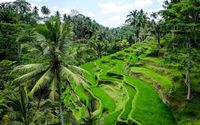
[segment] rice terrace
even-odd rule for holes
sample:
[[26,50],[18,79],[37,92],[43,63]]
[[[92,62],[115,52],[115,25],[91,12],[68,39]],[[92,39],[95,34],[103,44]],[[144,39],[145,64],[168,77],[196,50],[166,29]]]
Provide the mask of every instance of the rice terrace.
[[67,1],[61,0],[57,1],[53,0],[0,0],[0,101],[0,125],[200,125],[200,32],[200,0],[129,0],[123,1],[105,0],[82,0]]

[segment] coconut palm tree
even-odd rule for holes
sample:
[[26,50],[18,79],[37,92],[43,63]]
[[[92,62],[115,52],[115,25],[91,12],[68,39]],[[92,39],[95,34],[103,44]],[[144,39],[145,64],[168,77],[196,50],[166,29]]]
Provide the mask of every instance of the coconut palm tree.
[[46,6],[42,6],[41,9],[42,14],[46,15],[47,17],[50,13],[50,11]]
[[127,15],[127,18],[126,23],[127,23],[132,26],[133,26],[133,27],[135,31],[135,35],[136,39],[139,39],[140,37],[140,33],[141,29],[145,27],[148,21],[147,13],[146,13],[141,9],[140,11],[134,10],[132,12],[131,11],[129,15]]
[[38,15],[39,10],[37,6],[34,6],[32,11],[35,16],[39,16]]
[[138,11],[136,10],[131,11],[133,12],[129,12],[131,13],[127,15],[127,18],[125,22],[132,26],[133,26],[133,27],[135,31],[134,37],[135,35],[135,43],[137,38],[139,38],[137,36],[139,35],[136,35],[138,31],[137,25],[138,21]]
[[156,40],[157,38],[157,43],[158,47],[162,47],[161,46],[160,40],[162,35],[161,29],[162,31],[161,26],[162,21],[161,20],[157,21],[156,21],[158,18],[158,13],[153,13],[150,15],[153,19],[151,21],[152,31],[151,32],[154,36],[155,34]]
[[60,17],[61,15],[59,11],[56,11],[56,15],[54,15]]
[[19,77],[14,80],[15,83],[22,83],[29,84],[29,96],[34,96],[34,93],[41,89],[42,88],[48,88],[50,92],[49,91],[49,96],[51,100],[56,101],[54,100],[58,100],[59,104],[59,109],[60,119],[61,125],[64,125],[64,122],[62,110],[62,103],[61,96],[63,88],[69,86],[73,86],[72,84],[80,85],[84,87],[82,88],[87,88],[88,86],[85,80],[82,75],[86,71],[78,67],[66,64],[64,62],[62,59],[63,49],[66,47],[65,44],[67,41],[67,37],[70,32],[70,25],[67,23],[62,23],[59,18],[54,18],[49,20],[45,22],[45,25],[41,25],[36,28],[37,33],[36,31],[37,38],[41,43],[41,49],[43,53],[49,61],[48,63],[32,64],[25,65],[16,67],[13,71],[14,72],[23,73],[23,75]]
[[20,86],[16,88],[16,91],[10,91],[6,92],[6,93],[3,100],[3,106],[0,102],[0,108],[6,110],[5,116],[7,115],[9,119],[9,120],[1,122],[4,123],[24,125],[37,124],[42,124],[47,123],[54,124],[58,124],[59,122],[56,118],[55,120],[55,116],[51,110],[52,105],[53,103],[48,99],[44,99],[43,96],[38,95],[37,94],[37,98],[32,101],[28,96],[26,91],[24,87],[22,86]]
[[134,10],[130,12],[131,13],[127,15],[127,17],[126,22],[132,24],[136,24],[136,20],[137,22],[136,18],[138,14],[138,11],[136,10]]

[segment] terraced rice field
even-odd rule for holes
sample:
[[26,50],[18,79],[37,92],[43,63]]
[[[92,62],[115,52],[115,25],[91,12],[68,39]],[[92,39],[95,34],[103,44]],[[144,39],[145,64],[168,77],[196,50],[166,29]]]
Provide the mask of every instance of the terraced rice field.
[[[172,115],[167,106],[163,102],[159,93],[160,92],[155,90],[154,84],[161,87],[159,88],[167,93],[173,86],[172,80],[163,74],[162,74],[150,66],[138,64],[143,61],[147,58],[148,54],[154,50],[155,46],[146,44],[146,48],[131,47],[127,49],[108,56],[103,57],[95,61],[84,64],[82,67],[90,73],[85,76],[91,86],[90,92],[95,99],[94,107],[91,115],[93,120],[93,125],[177,125]],[[155,63],[159,61],[155,61]],[[87,98],[84,99],[87,100]]]

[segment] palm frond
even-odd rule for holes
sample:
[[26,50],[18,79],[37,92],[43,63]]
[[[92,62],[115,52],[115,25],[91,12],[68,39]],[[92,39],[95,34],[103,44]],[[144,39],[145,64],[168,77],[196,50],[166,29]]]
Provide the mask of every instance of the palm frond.
[[71,27],[69,23],[62,23],[64,24],[60,25],[59,34],[60,32],[59,36],[58,45],[57,43],[57,48],[61,50],[62,51],[64,47],[64,46],[67,42],[68,41],[67,37],[69,36],[71,29]]
[[27,81],[33,78],[39,74],[45,71],[47,69],[39,69],[34,71],[33,71],[23,75],[13,80],[13,83],[18,83],[22,82],[22,83]]
[[51,41],[55,41],[52,39],[54,39],[54,35],[55,31],[53,24],[54,21],[50,20],[52,21],[46,21],[45,23],[45,27],[46,27],[48,31],[51,31],[47,33],[49,34],[48,35],[42,34],[43,35],[47,38],[46,39],[50,38]]
[[80,75],[85,74],[90,74],[88,71],[82,68],[72,65],[67,65],[68,68],[72,71],[78,74],[82,74]]
[[49,95],[49,97],[52,101],[56,101],[54,100],[58,99],[59,96],[57,92],[58,87],[56,86],[58,86],[57,83],[58,83],[57,78],[55,75],[53,81],[52,79],[51,88],[50,86],[51,91]]
[[33,33],[35,34],[37,41],[45,41],[46,40],[44,35],[43,35],[38,32]]
[[60,78],[63,78],[61,79],[66,80],[70,82],[71,84],[72,82],[78,85],[81,85],[87,88],[89,87],[89,86],[86,81],[81,75],[74,73],[69,69],[66,67],[62,65],[61,64],[60,74]]
[[52,104],[51,100],[49,99],[44,99],[39,103],[41,103],[40,106],[40,108],[46,109],[46,108],[51,106]]
[[49,35],[49,30],[47,29],[48,28],[43,25],[39,25],[35,28],[38,33],[46,38],[48,38],[50,34]]
[[[22,125],[25,124],[21,121],[12,121],[11,124],[14,125]],[[18,115],[16,114],[15,114],[16,116]]]
[[48,69],[44,74],[36,83],[29,94],[31,96],[38,90],[40,89],[49,83],[51,83],[53,75],[53,73],[51,69]]
[[21,65],[16,67],[12,70],[11,74],[14,73],[18,72],[23,73],[29,72],[35,70],[42,69],[46,69],[47,67],[47,65],[43,64],[28,64],[26,65]]
[[52,90],[49,95],[49,98],[54,102],[58,99],[59,95],[57,92],[58,91]]
[[18,96],[19,95],[13,94],[8,94],[5,98],[4,103],[5,101],[5,103],[8,107],[12,107],[14,111],[20,111],[21,109],[20,104],[21,106],[20,101],[20,100]]
[[42,98],[33,100],[33,102],[31,103],[33,107],[36,107],[42,110],[44,110],[42,111],[49,109],[47,108],[53,106],[51,104],[51,100],[49,99],[42,99],[44,98],[40,99]]

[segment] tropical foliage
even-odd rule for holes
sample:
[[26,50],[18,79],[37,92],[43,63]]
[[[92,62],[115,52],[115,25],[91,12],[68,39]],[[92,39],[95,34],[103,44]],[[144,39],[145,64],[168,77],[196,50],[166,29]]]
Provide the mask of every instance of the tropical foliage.
[[132,124],[141,125],[174,125],[178,124],[183,125],[200,125],[200,95],[200,78],[200,46],[199,42],[200,38],[200,4],[199,0],[165,0],[163,4],[164,9],[159,11],[149,14],[143,10],[133,10],[127,14],[127,18],[123,25],[115,28],[106,27],[73,9],[69,14],[62,15],[58,10],[53,16],[53,11],[46,6],[39,7],[33,6],[25,0],[18,0],[11,2],[0,3],[0,102],[0,124],[7,125],[47,125],[51,124],[58,125],[113,125],[117,124],[122,125]]

